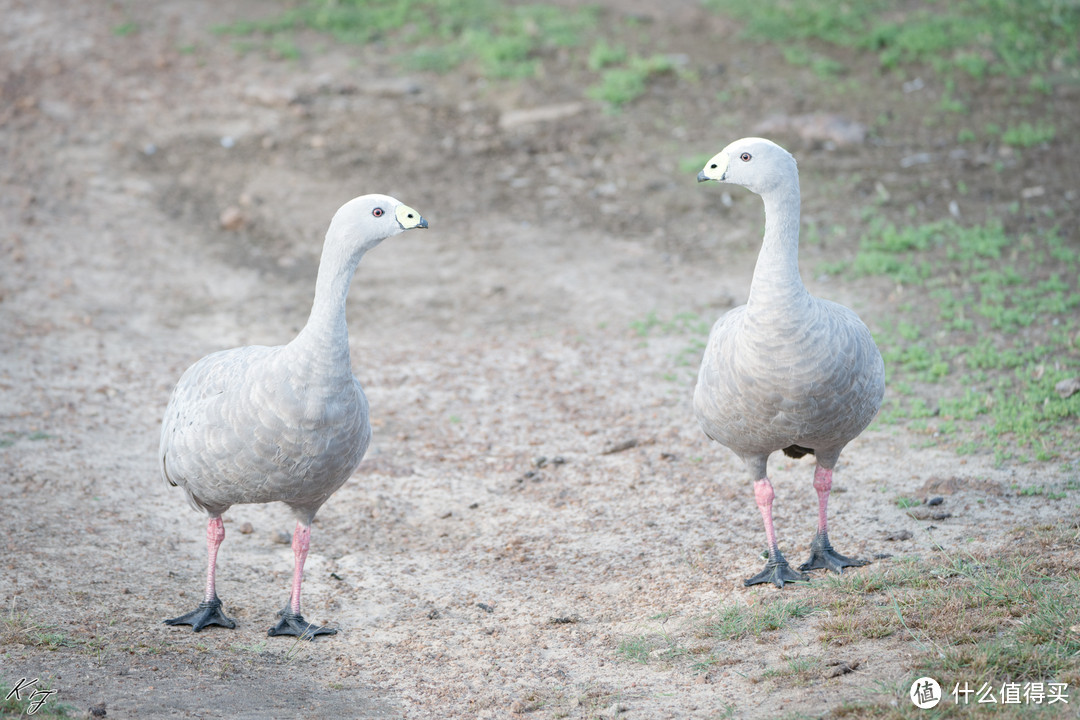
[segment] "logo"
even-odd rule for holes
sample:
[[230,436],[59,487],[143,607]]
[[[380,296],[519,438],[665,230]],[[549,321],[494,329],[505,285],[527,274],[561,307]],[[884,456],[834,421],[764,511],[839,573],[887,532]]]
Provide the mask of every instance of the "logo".
[[916,680],[912,685],[909,694],[910,699],[915,706],[921,709],[928,709],[933,708],[938,705],[942,697],[941,688],[938,682],[932,678],[928,677],[923,677]]

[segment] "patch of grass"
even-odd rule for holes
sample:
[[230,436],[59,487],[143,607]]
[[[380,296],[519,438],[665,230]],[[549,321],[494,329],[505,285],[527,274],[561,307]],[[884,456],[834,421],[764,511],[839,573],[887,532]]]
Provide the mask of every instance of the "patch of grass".
[[707,0],[708,7],[744,22],[747,36],[785,45],[785,57],[797,64],[812,42],[874,54],[883,71],[914,65],[928,66],[946,79],[962,75],[980,81],[992,76],[1037,77],[1040,90],[1050,83],[1047,77],[1051,70],[1066,68],[1074,71],[1080,64],[1080,51],[1074,39],[1080,34],[1080,6],[1055,0],[1031,0],[1022,4],[1006,0],[968,0],[956,3],[907,3],[900,0],[866,0],[856,3],[837,3],[826,0],[805,0],[795,3],[778,0]]
[[0,681],[0,717],[28,717],[49,720],[74,717],[74,707],[56,700],[57,690],[53,688],[51,683],[38,678],[25,678],[26,682],[20,683],[17,677],[11,685]]
[[605,103],[609,109],[616,110],[633,101],[645,93],[650,78],[672,70],[673,66],[670,60],[664,55],[653,55],[649,57],[632,56],[625,64],[605,69],[602,73],[599,83],[589,88],[585,93],[591,98]]
[[801,686],[806,685],[821,677],[824,667],[823,658],[815,656],[800,656],[787,659],[785,664],[768,668],[761,673],[759,680],[782,680],[786,686]]
[[[986,682],[999,689],[1004,682],[1065,682],[1074,687],[1080,676],[1080,636],[1075,631],[1080,621],[1080,605],[1075,599],[1080,582],[1075,563],[1080,544],[1075,533],[1064,537],[1054,528],[1040,535],[1027,530],[1004,551],[988,557],[960,556],[940,565],[916,561],[838,577],[813,586],[812,602],[822,607],[819,640],[830,645],[856,644],[888,635],[909,639],[917,651],[907,679],[892,687],[881,687],[881,698],[850,704],[833,711],[830,717],[909,717],[895,709],[909,707],[906,692],[915,678],[926,675],[939,680],[948,700],[939,708],[947,718],[960,708],[951,702],[952,687],[966,683],[975,690]],[[1027,717],[1005,713],[1003,717]]]
[[777,630],[783,627],[788,620],[803,618],[814,612],[814,607],[799,599],[777,601],[759,606],[732,606],[724,608],[717,612],[715,617],[703,625],[703,636],[726,640],[736,640],[748,637],[760,637],[763,633]]
[[[733,657],[728,643],[740,644],[781,628],[814,629],[823,648],[849,645],[857,658],[860,645],[888,637],[895,643],[910,643],[905,669],[909,677],[868,687],[865,700],[835,707],[827,717],[912,718],[907,692],[915,678],[926,675],[939,680],[947,696],[937,717],[951,717],[962,709],[951,702],[951,689],[966,682],[975,689],[987,682],[999,688],[1006,682],[1080,683],[1080,606],[1080,574],[1076,569],[1080,551],[1080,536],[1075,529],[1048,524],[1018,527],[1006,546],[988,555],[953,555],[943,561],[931,562],[915,557],[901,557],[842,575],[826,574],[798,593],[759,606],[726,606],[708,617],[693,619],[672,630],[668,612],[654,616],[666,622],[660,629],[625,639],[616,650],[622,658],[647,665],[662,658],[670,668],[702,673],[722,664],[755,682],[769,681],[780,688],[821,682],[829,673],[824,656],[811,648],[777,662],[759,674],[747,675],[737,652]],[[1002,707],[1000,717],[1024,717]]]
[[49,440],[54,438],[54,436],[43,431],[31,431],[27,432],[11,431],[5,431],[0,437],[0,449],[12,446],[20,439],[24,439],[37,442],[38,441]]
[[651,311],[641,320],[631,321],[630,326],[639,337],[646,337],[653,334],[669,336],[680,335],[686,335],[707,336],[711,327],[710,323],[695,313],[689,312],[678,313],[667,319],[662,319],[655,311]]
[[626,61],[628,53],[625,47],[621,45],[613,45],[608,43],[605,39],[601,38],[593,47],[588,54],[587,64],[590,70],[599,71],[604,69],[610,66],[622,64]]
[[732,659],[719,656],[714,652],[714,641],[742,640],[751,637],[758,637],[785,627],[793,620],[805,618],[814,612],[815,608],[803,600],[791,599],[775,601],[754,606],[728,606],[703,619],[695,619],[679,624],[673,629],[668,626],[669,614],[664,612],[653,617],[661,622],[657,628],[641,634],[623,638],[616,647],[615,653],[623,659],[642,664],[649,664],[654,661],[669,663],[688,662],[691,669],[697,673],[707,672],[712,666],[732,664]]
[[[886,401],[880,420],[891,423],[905,423],[934,437],[964,435],[963,452],[992,451],[999,463],[1007,460],[1052,459],[1080,441],[1076,418],[1080,417],[1080,395],[1062,399],[1054,390],[1055,383],[1080,373],[1080,348],[1075,340],[1080,299],[1078,253],[1053,231],[1012,236],[998,221],[967,227],[952,220],[898,227],[872,215],[858,252],[846,270],[855,275],[887,277],[901,287],[915,286],[923,299],[918,308],[901,305],[898,317],[881,319],[875,337],[884,357],[889,387],[903,387],[904,391]],[[942,390],[940,383],[947,377],[955,391]]]
[[652,660],[669,661],[688,655],[690,651],[679,643],[672,634],[665,632],[661,623],[661,629],[655,632],[622,639],[617,648],[617,654],[628,660],[642,664],[649,664]]
[[629,660],[643,664],[647,664],[651,653],[653,649],[653,644],[646,636],[637,636],[639,637],[627,638],[620,642],[617,648],[617,654]]
[[1004,130],[1001,136],[1001,141],[1005,144],[1022,148],[1030,147],[1052,141],[1056,135],[1055,126],[1040,119],[1033,124],[1025,121]]
[[[696,374],[712,324],[695,313],[688,312],[678,313],[668,319],[661,319],[656,312],[651,312],[640,320],[631,321],[630,328],[641,338],[662,336],[667,337],[686,337],[686,344],[671,355],[670,360],[675,368],[687,368]],[[670,371],[663,374],[664,379],[674,382],[681,382],[684,378],[684,373]],[[647,344],[647,340],[643,340],[642,345]]]
[[404,65],[416,69],[446,72],[468,61],[475,62],[485,76],[495,78],[521,78],[535,74],[540,57],[547,49],[578,46],[594,32],[600,12],[592,6],[573,10],[538,3],[511,5],[491,0],[307,0],[278,16],[262,21],[243,21],[215,28],[216,32],[240,36],[257,36],[278,40],[302,29],[324,33],[345,44],[366,45],[377,41],[410,49],[399,57]]
[[785,46],[783,50],[783,55],[788,63],[795,66],[807,67],[819,77],[823,79],[832,79],[845,73],[847,68],[844,64],[819,53],[813,52],[801,46]]
[[114,27],[112,31],[115,36],[119,37],[123,37],[134,34],[139,30],[139,26],[133,22],[126,22]]

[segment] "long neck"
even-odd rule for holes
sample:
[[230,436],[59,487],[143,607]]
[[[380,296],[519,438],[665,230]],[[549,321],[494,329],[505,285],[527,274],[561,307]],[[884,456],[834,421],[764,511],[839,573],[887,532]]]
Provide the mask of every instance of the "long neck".
[[749,307],[787,304],[808,294],[800,276],[798,264],[798,244],[800,217],[800,195],[797,176],[793,182],[781,184],[780,188],[762,194],[766,218],[763,242],[755,268],[748,303]]
[[362,250],[349,254],[329,237],[325,243],[317,277],[314,301],[308,321],[291,345],[304,352],[315,364],[328,370],[334,369],[351,371],[346,314],[346,300],[354,272],[363,254]]

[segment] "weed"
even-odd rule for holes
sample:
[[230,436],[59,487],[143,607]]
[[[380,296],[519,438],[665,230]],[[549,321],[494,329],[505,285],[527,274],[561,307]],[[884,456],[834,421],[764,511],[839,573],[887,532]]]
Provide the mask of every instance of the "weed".
[[509,5],[491,0],[408,0],[340,0],[332,3],[321,0],[307,0],[277,16],[257,22],[242,21],[214,29],[219,33],[249,37],[267,37],[278,44],[276,55],[289,59],[299,52],[285,36],[302,28],[328,34],[341,43],[363,45],[377,41],[401,44],[410,48],[398,58],[405,65],[414,69],[446,72],[469,60],[475,61],[485,76],[496,78],[519,78],[534,75],[538,66],[538,55],[546,48],[577,46],[598,22],[598,10],[590,7],[571,11],[542,4]]
[[718,611],[715,618],[705,625],[705,635],[727,640],[735,640],[750,636],[758,637],[765,632],[777,630],[784,626],[787,620],[806,617],[814,611],[813,607],[798,600],[783,600],[764,605],[752,607],[738,606],[731,606]]
[[139,30],[139,26],[133,22],[126,22],[113,28],[112,33],[118,37],[125,37],[134,34]]
[[587,62],[589,69],[595,71],[600,71],[610,66],[624,63],[627,57],[627,52],[624,46],[618,45],[611,45],[602,38],[593,47],[590,51]]
[[589,88],[586,94],[593,99],[603,102],[611,109],[616,110],[638,98],[645,93],[648,81],[651,77],[672,70],[671,61],[664,55],[654,55],[647,58],[636,56],[632,57],[623,65],[606,69],[602,73],[600,83]]
[[647,664],[653,648],[651,641],[645,635],[632,638],[628,638],[620,642],[617,649],[618,654],[629,660],[643,664]]
[[1035,0],[1021,4],[995,0],[971,0],[963,3],[923,5],[886,0],[867,0],[857,3],[836,3],[825,0],[806,0],[795,4],[778,0],[707,0],[709,7],[745,22],[745,33],[751,37],[784,44],[789,61],[799,64],[811,41],[876,55],[880,67],[886,71],[912,65],[927,65],[947,80],[960,75],[980,81],[995,75],[1037,78],[1032,87],[1047,93],[1050,81],[1044,73],[1053,67],[1075,68],[1080,62],[1080,52],[1074,40],[1080,32],[1080,6],[1055,0]]
[[1017,125],[1008,127],[1001,135],[1002,143],[1016,147],[1025,148],[1049,142],[1055,138],[1056,130],[1054,126],[1040,119],[1034,125],[1026,121],[1022,122]]
[[[931,311],[900,308],[908,315],[884,321],[875,336],[885,360],[888,383],[909,389],[885,404],[880,420],[928,429],[922,418],[940,418],[934,432],[963,430],[970,437],[957,443],[957,452],[968,453],[982,449],[992,451],[999,462],[1031,456],[1038,460],[1053,459],[1078,438],[1075,418],[1080,415],[1080,399],[1058,397],[1053,386],[1080,369],[1080,354],[1070,338],[1080,297],[1076,283],[1077,255],[1055,232],[1012,238],[997,221],[965,228],[952,220],[898,228],[873,216],[850,269],[856,274],[884,276],[899,284],[922,287]],[[959,394],[937,392],[931,400],[915,387],[935,384],[950,376]],[[1037,325],[1044,328],[1038,335],[1046,342],[1032,342],[1032,331]]]

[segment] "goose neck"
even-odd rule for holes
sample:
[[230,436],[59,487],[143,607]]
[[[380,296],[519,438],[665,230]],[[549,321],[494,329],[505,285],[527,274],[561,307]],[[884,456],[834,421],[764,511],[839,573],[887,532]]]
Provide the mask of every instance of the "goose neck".
[[309,353],[316,354],[333,365],[350,367],[348,332],[346,316],[346,301],[353,275],[363,253],[357,253],[351,256],[338,251],[328,242],[319,265],[313,304],[307,323],[294,343]]
[[766,221],[763,241],[755,268],[750,295],[750,304],[771,302],[776,300],[785,301],[807,294],[799,273],[798,260],[798,251],[800,216],[800,197],[797,179],[779,190],[763,194]]

